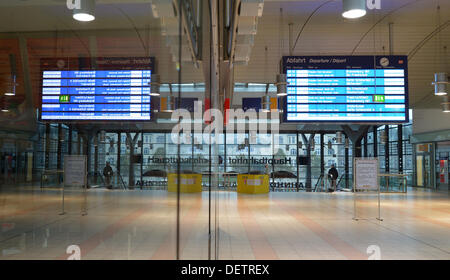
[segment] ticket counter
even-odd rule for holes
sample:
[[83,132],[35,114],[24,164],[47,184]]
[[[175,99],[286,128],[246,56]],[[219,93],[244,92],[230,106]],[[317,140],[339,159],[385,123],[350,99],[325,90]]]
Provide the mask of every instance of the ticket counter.
[[237,177],[237,193],[258,194],[269,193],[269,175],[264,175],[244,174],[239,174]]
[[[180,192],[183,193],[187,193],[202,192],[202,175],[200,174],[180,174]],[[177,192],[177,184],[178,174],[174,173],[169,173],[168,176],[168,191],[171,192]]]

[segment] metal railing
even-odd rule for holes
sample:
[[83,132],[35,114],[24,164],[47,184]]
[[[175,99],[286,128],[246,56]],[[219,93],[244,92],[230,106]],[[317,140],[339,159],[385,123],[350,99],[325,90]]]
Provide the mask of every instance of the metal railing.
[[341,187],[340,186],[341,183],[345,177],[345,174],[342,174],[336,184],[336,188],[337,190],[341,190],[345,188]]
[[51,186],[58,187],[62,185],[64,180],[64,170],[58,170],[54,169],[56,170],[44,170],[41,172],[40,179],[40,186],[41,190],[45,186]]
[[116,181],[117,183],[121,189],[127,189],[127,187],[123,180],[123,178],[120,173],[116,173],[113,177],[116,176],[117,181],[116,179]]
[[379,174],[380,180],[380,188],[381,192],[388,193],[406,193],[407,191],[407,179],[409,175],[407,174]]
[[318,186],[322,184],[324,177],[322,173],[317,180],[317,181],[313,190],[313,192],[317,192]]
[[[92,188],[97,188],[106,186],[105,185],[105,180],[102,173],[101,173],[97,171],[95,172],[88,172],[88,186]],[[99,180],[100,178],[100,183],[98,182]]]

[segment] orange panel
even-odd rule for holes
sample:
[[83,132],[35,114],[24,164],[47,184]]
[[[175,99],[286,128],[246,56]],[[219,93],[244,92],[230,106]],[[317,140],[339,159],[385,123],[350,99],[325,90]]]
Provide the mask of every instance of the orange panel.
[[270,100],[270,107],[271,111],[273,108],[274,110],[278,109],[278,101],[277,103],[278,99],[275,97],[271,97]]
[[167,97],[160,97],[160,111],[165,111],[167,108]]

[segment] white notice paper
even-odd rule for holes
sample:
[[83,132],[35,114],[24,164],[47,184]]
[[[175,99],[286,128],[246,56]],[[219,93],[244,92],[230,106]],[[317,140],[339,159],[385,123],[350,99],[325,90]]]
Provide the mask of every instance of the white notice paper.
[[355,190],[378,190],[378,159],[373,159],[355,158]]
[[86,182],[87,159],[85,155],[66,155],[64,158],[64,186],[85,186]]

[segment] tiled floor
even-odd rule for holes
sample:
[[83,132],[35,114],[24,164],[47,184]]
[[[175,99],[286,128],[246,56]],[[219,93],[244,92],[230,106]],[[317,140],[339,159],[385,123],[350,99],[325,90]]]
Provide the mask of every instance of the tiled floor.
[[[219,259],[366,259],[375,256],[369,249],[378,246],[381,259],[450,259],[450,197],[448,192],[433,192],[422,190],[409,190],[408,194],[386,194],[381,196],[381,214],[383,221],[377,221],[377,198],[368,196],[359,196],[356,203],[358,216],[368,219],[354,220],[354,202],[352,193],[272,193],[268,195],[238,195],[233,192],[223,192],[213,193],[211,211],[213,215],[211,220],[212,234],[218,237],[218,244],[211,243],[212,256],[217,255]],[[81,259],[174,259],[176,250],[176,195],[162,191],[111,191],[99,189],[88,191],[86,202],[82,191],[68,190],[65,194],[65,215],[61,215],[61,193],[57,190],[24,187],[0,190],[0,259],[67,259],[70,255],[66,253],[67,246],[74,245],[81,247]],[[209,205],[208,192],[201,194],[181,194],[179,251],[182,259],[208,259],[208,222]],[[88,215],[82,217],[81,212],[86,204]]]

